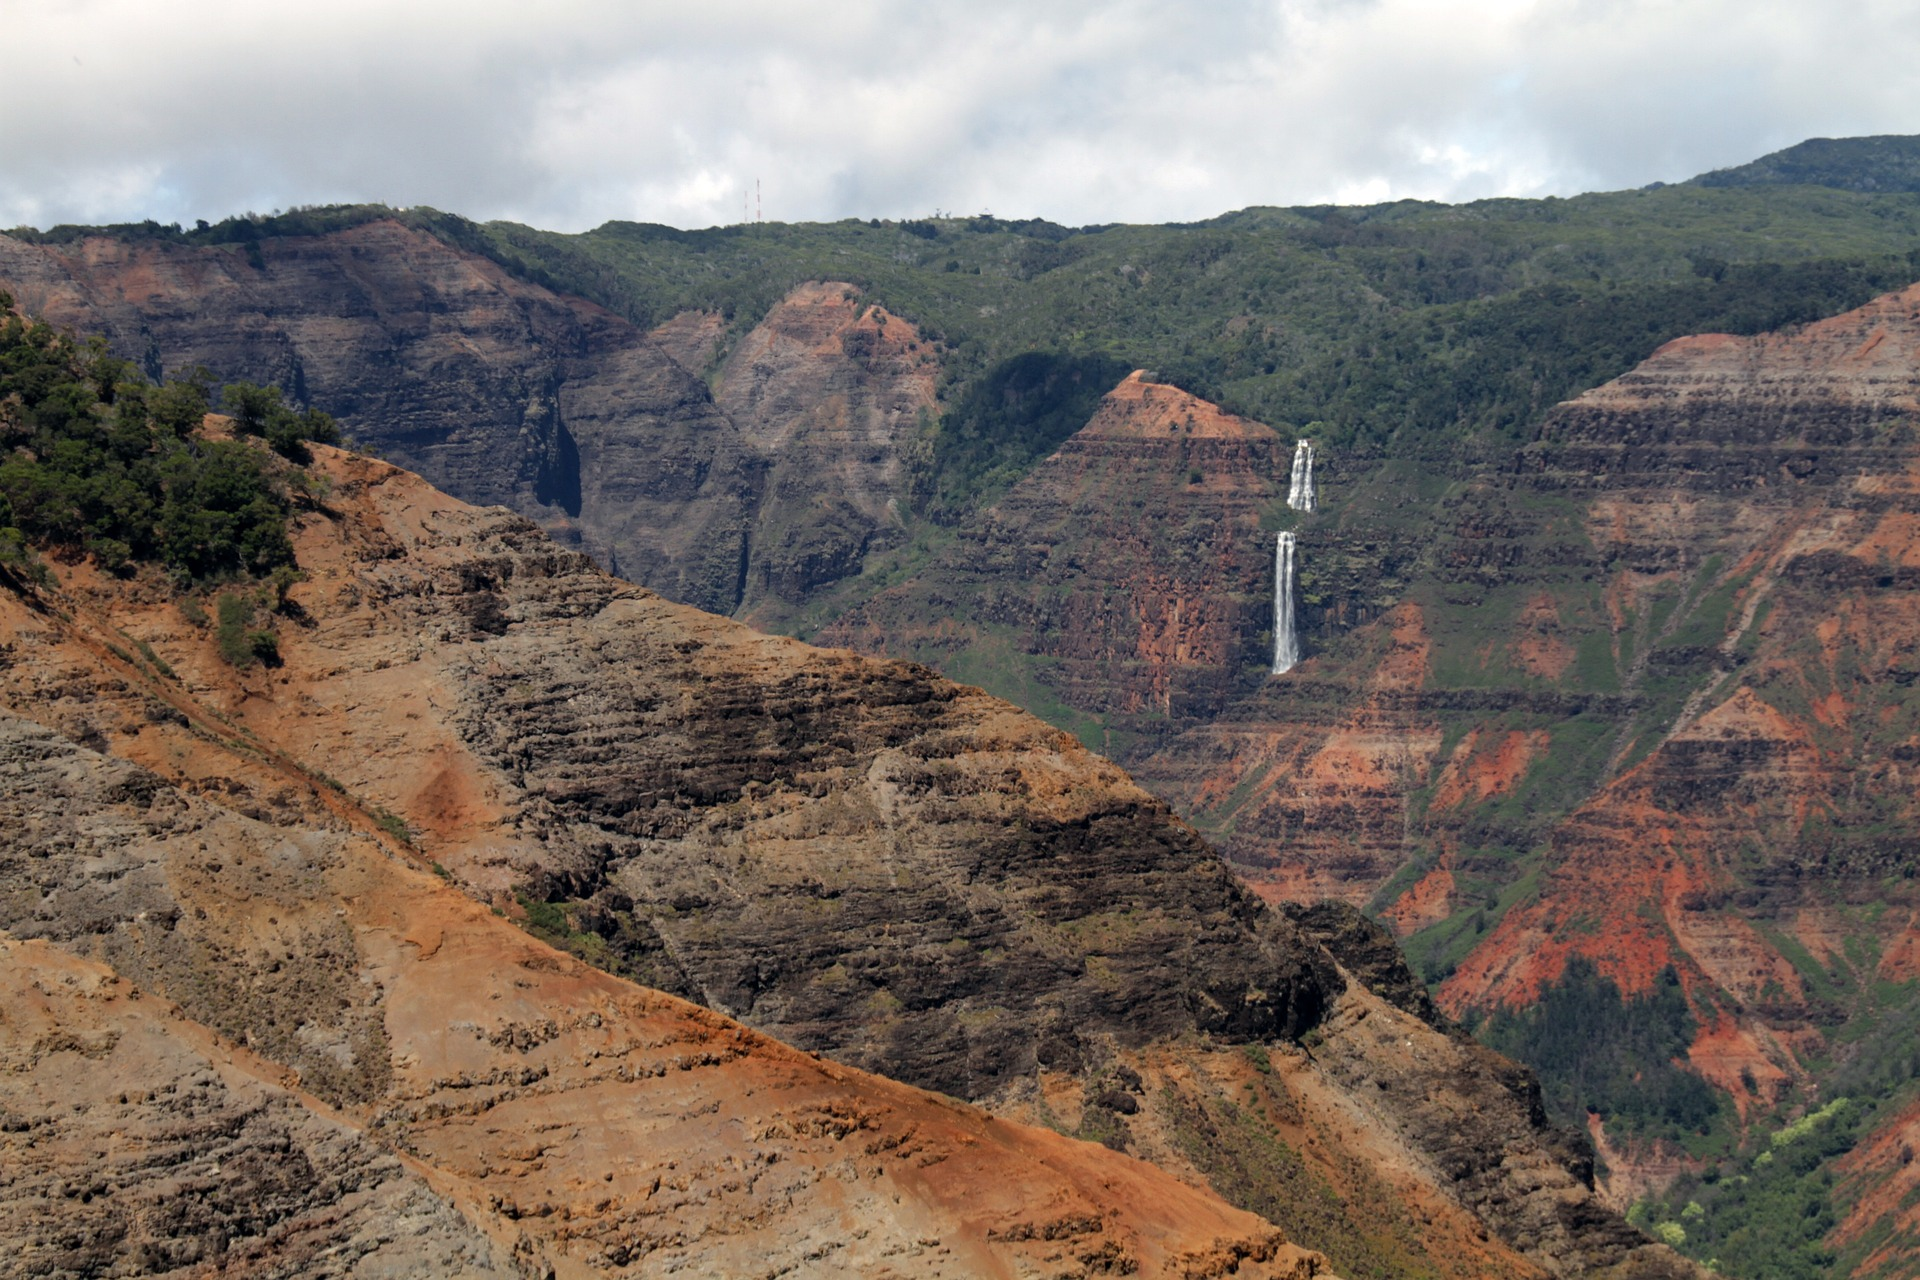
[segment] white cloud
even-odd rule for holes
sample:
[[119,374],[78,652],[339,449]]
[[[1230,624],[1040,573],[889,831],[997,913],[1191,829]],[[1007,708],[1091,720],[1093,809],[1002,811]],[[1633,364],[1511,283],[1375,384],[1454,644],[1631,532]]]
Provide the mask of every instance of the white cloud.
[[1920,0],[1268,0],[885,4],[879,0],[677,3],[332,0],[271,5],[205,0],[186,11],[137,0],[0,0],[10,50],[8,108],[0,117],[0,225],[157,218],[166,222],[325,201],[387,200],[575,230],[617,217],[697,226],[739,219],[742,191],[761,181],[767,217],[786,220],[984,211],[1068,222],[1189,220],[1252,204],[1563,193],[1683,178],[1812,136],[1920,131],[1909,53],[1920,36]]

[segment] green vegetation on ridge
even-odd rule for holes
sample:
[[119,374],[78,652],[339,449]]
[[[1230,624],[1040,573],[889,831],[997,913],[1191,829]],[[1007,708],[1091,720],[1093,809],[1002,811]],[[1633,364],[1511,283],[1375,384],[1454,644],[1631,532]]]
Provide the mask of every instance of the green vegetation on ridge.
[[[1232,409],[1275,425],[1320,422],[1331,443],[1379,443],[1413,427],[1425,447],[1456,434],[1519,438],[1533,419],[1561,398],[1621,373],[1667,339],[1701,331],[1758,332],[1835,313],[1920,276],[1909,249],[1920,230],[1920,199],[1807,189],[1761,193],[1688,187],[1541,201],[1486,201],[1456,207],[1409,202],[1367,208],[1249,209],[1196,225],[1071,228],[978,216],[907,223],[761,224],[690,231],[621,222],[569,236],[505,224],[421,223],[527,277],[596,299],[646,325],[686,308],[719,311],[744,330],[798,282],[846,278],[944,344],[950,407],[1038,351],[1097,357],[1154,372]],[[936,467],[930,490],[951,495],[968,477]]]
[[[1668,339],[1702,331],[1753,333],[1831,315],[1919,277],[1920,195],[1802,187],[1757,189],[1685,185],[1556,200],[1491,200],[1453,206],[1407,201],[1363,208],[1251,208],[1192,225],[1071,227],[990,217],[724,226],[695,231],[619,221],[576,235],[375,205],[303,209],[182,228],[149,223],[102,229],[123,239],[243,246],[256,258],[263,239],[328,233],[388,218],[490,258],[523,279],[596,300],[646,327],[689,308],[722,313],[736,338],[799,282],[847,279],[941,344],[945,423],[929,422],[916,490],[925,509],[945,521],[1007,483],[1059,439],[1081,397],[1064,391],[1099,372],[1142,367],[1243,414],[1280,427],[1310,425],[1333,446],[1394,444],[1398,454],[1448,451],[1458,439],[1518,440],[1555,401],[1621,373]],[[70,243],[88,228],[9,232],[39,243]]]
[[[286,527],[292,504],[286,469],[243,440],[209,439],[197,433],[213,397],[202,374],[154,387],[97,340],[85,343],[13,314],[11,297],[0,292],[0,453],[0,562],[31,578],[43,575],[30,543],[90,554],[112,572],[129,572],[139,563],[161,564],[182,586],[292,573],[293,551]],[[278,391],[234,383],[225,390],[240,435],[261,435],[283,456],[305,460],[307,440],[338,440],[332,419],[313,411],[297,413],[281,404]],[[262,633],[245,633],[245,619],[234,622],[236,651],[266,657]],[[223,597],[222,625],[230,622]]]
[[1920,191],[1920,137],[1897,134],[1834,139],[1813,138],[1745,164],[1703,174],[1690,181],[1705,187],[1808,185],[1869,192]]

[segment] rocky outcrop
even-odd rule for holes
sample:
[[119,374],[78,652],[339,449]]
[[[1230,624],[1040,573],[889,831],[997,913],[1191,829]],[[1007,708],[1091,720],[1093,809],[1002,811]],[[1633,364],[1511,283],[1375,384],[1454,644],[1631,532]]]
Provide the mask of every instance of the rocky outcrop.
[[208,247],[91,237],[63,246],[31,245],[0,235],[0,284],[30,313],[81,332],[97,333],[156,378],[204,365],[218,379],[269,383],[338,417],[349,434],[470,502],[511,506],[612,571],[708,610],[784,613],[824,586],[861,570],[866,552],[886,545],[901,525],[896,503],[906,495],[901,452],[932,402],[937,356],[909,323],[865,303],[849,284],[804,284],[722,354],[725,330],[718,316],[690,311],[646,333],[602,308],[525,282],[486,260],[390,219],[327,235]]
[[[1048,1081],[1092,1082],[1113,1063],[1155,1054],[1281,1052],[1311,1031],[1331,1038],[1357,988],[1327,951],[1253,896],[1168,809],[1060,732],[927,670],[761,635],[609,578],[511,513],[470,509],[386,464],[325,452],[328,510],[304,516],[295,540],[308,580],[292,587],[277,667],[236,674],[162,589],[109,581],[70,565],[58,615],[10,604],[16,646],[0,680],[7,703],[140,767],[99,783],[94,816],[68,803],[64,838],[15,822],[26,891],[8,925],[140,973],[213,1029],[259,1043],[433,1167],[500,1168],[527,1114],[570,1117],[597,1107],[672,1108],[687,1148],[761,1167],[716,1134],[814,1131],[801,1122],[746,1064],[778,1049],[713,1015],[689,1028],[684,1007],[497,933],[506,923],[434,879],[372,856],[370,833],[406,831],[419,858],[579,957],[674,990],[832,1056],[1021,1114]],[[1566,1247],[1539,1233],[1511,1237],[1484,1204],[1588,1203],[1578,1162],[1503,1180],[1490,1153],[1469,1203],[1451,1164],[1410,1155],[1449,1130],[1408,1091],[1371,1102],[1372,1161],[1402,1162],[1384,1184],[1331,1164],[1345,1185],[1407,1185],[1432,1210],[1403,1229],[1447,1275],[1474,1275],[1471,1257],[1577,1275],[1584,1247],[1639,1268],[1602,1213]],[[691,1185],[684,1217],[649,1226],[632,1200],[584,1210],[567,1180],[622,1140],[586,1125],[537,1157],[549,1182],[511,1183],[519,1218],[545,1224],[532,1247],[590,1260],[643,1231],[655,1251],[712,1235],[697,1205],[733,1205],[725,1178]],[[1475,1094],[1496,1130],[1550,1156],[1555,1147],[1519,1077]],[[707,1121],[711,1092],[629,1100],[624,1082],[673,1079],[682,1060],[714,1089],[752,1089]],[[791,1211],[740,1247],[803,1254],[814,1192],[794,1189]],[[1332,1117],[1362,1085],[1313,1068],[1316,1114]],[[860,1138],[884,1152],[908,1124],[933,1124],[909,1090],[887,1102],[903,1127]],[[1382,1005],[1402,1039],[1437,1055],[1445,1033]],[[825,1145],[778,1157],[780,1172],[815,1188]],[[148,837],[119,805],[163,801],[167,826]],[[1364,1262],[1368,1227],[1329,1225],[1329,1244]],[[1241,1179],[1235,1198],[1272,1204],[1287,1184]],[[1020,1172],[984,1168],[1024,1204],[1039,1202]],[[1151,1247],[1131,1235],[1086,1240],[1143,1260]],[[822,1090],[867,1076],[796,1064]],[[613,1015],[668,1019],[625,1040]],[[107,847],[124,850],[104,881],[88,874]],[[1230,1180],[1187,1162],[1176,1169],[1199,1185]],[[451,1089],[493,1118],[480,1132]],[[376,979],[326,986],[343,969]],[[470,1188],[483,1205],[507,1184]],[[1493,1241],[1459,1245],[1493,1221]],[[967,1168],[954,1153],[936,1183]]]
[[906,522],[898,505],[909,489],[902,447],[927,426],[933,412],[937,357],[912,324],[862,300],[858,290],[843,284],[811,284],[796,289],[734,347],[716,374],[716,399],[758,456],[768,459],[765,486],[746,563],[745,596],[752,602],[742,616],[760,625],[781,620],[780,603],[803,602],[823,586],[860,573],[868,553],[895,542]]
[[1351,973],[1374,995],[1396,1008],[1442,1030],[1453,1030],[1432,1000],[1430,993],[1406,964],[1405,958],[1387,931],[1351,906],[1332,899],[1310,903],[1288,902],[1281,905],[1282,911]]
[[[1048,1266],[1168,1275],[1307,1277],[1325,1270],[1271,1227],[1150,1167],[809,1057],[705,1010],[629,985],[548,948],[339,819],[345,811],[331,787],[303,787],[286,761],[186,717],[158,712],[139,735],[200,774],[178,786],[12,714],[0,715],[0,770],[6,775],[0,1145],[11,1152],[0,1194],[8,1199],[9,1274],[736,1274],[781,1265],[796,1274],[1026,1275]],[[20,680],[84,669],[91,645],[71,630],[37,637]],[[276,776],[278,820],[263,822],[193,792],[217,779],[228,802]],[[90,691],[69,682],[26,702],[43,715]],[[129,689],[96,669],[102,727]]]
[[1027,703],[1055,702],[1075,724],[1103,724],[1118,744],[1218,710],[1271,648],[1273,548],[1261,522],[1283,508],[1292,446],[1270,429],[1135,372],[1105,398],[1093,419],[990,509],[960,529],[957,543],[925,570],[832,624],[823,639],[920,659],[1010,695],[1027,679],[1040,685]]

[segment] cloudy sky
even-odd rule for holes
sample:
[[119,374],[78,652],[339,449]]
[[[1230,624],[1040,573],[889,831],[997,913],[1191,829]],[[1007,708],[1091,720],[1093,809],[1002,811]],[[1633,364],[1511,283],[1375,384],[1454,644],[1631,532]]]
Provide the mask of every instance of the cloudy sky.
[[737,221],[755,180],[769,221],[989,212],[1070,222],[1194,220],[1249,205],[1576,193],[1681,179],[1813,136],[1920,132],[1920,0],[967,0],[626,0],[326,0],[194,0],[0,0],[6,55],[0,126],[0,226],[152,219],[181,222],[311,203],[376,200],[577,231],[617,217],[695,227]]

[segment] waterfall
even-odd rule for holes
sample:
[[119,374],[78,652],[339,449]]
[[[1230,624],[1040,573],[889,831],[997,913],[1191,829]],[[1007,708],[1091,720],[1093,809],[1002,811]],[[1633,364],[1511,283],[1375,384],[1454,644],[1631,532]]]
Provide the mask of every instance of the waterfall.
[[1299,662],[1299,651],[1294,616],[1295,553],[1295,533],[1282,531],[1277,537],[1275,569],[1276,575],[1274,606],[1274,651],[1273,674],[1283,674]]
[[1293,456],[1287,505],[1293,509],[1311,513],[1315,508],[1315,490],[1313,476],[1313,447],[1310,441],[1299,440]]

